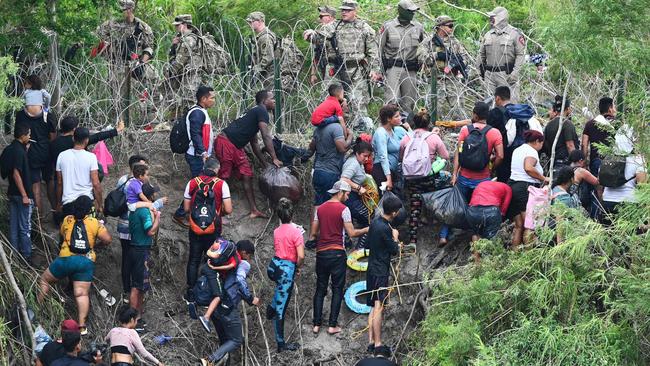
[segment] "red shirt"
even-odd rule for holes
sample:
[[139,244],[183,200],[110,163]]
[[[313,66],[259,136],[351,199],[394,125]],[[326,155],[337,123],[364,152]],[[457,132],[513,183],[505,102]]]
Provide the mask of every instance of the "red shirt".
[[492,181],[485,181],[478,184],[474,190],[470,201],[469,206],[498,206],[503,216],[505,216],[512,198],[512,191],[511,187],[504,183]]
[[316,212],[314,219],[318,221],[320,233],[317,245],[317,252],[328,250],[344,250],[344,239],[343,235],[344,227],[344,222],[351,222],[350,210],[341,202],[328,201],[319,206]]
[[342,117],[343,113],[341,105],[337,97],[332,96],[328,96],[320,105],[316,107],[312,114],[311,119],[312,125],[317,126],[326,118],[334,116]]
[[[503,139],[501,134],[498,129],[494,128],[487,132],[486,137],[488,144],[488,152],[492,155],[495,147],[503,144]],[[460,167],[460,174],[467,178],[476,180],[488,178],[490,177],[489,163],[482,171],[473,171]],[[458,139],[458,147],[462,146],[464,139],[468,136],[469,132],[468,127],[464,126],[461,130]],[[487,126],[486,124],[482,124],[474,123],[473,126],[481,130]]]

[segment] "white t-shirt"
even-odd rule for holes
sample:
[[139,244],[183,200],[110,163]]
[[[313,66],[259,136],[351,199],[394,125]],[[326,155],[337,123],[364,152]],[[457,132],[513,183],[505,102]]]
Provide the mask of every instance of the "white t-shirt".
[[622,202],[626,201],[631,202],[635,202],[634,193],[637,184],[636,179],[637,173],[646,173],[645,163],[643,157],[638,155],[634,155],[626,157],[625,178],[628,179],[634,177],[622,186],[615,188],[605,187],[603,194],[603,200],[610,202]]
[[62,204],[66,204],[72,202],[82,195],[85,195],[94,199],[92,181],[90,175],[91,171],[98,171],[98,164],[96,155],[85,150],[69,149],[59,154],[56,165],[56,171],[61,172],[63,184]]
[[538,151],[528,144],[525,143],[514,150],[512,157],[511,168],[511,174],[510,179],[514,181],[522,181],[532,183],[542,183],[537,179],[532,177],[525,171],[524,164],[526,157],[532,157],[536,159],[535,169],[539,172],[540,175],[543,175],[543,169],[540,162]]

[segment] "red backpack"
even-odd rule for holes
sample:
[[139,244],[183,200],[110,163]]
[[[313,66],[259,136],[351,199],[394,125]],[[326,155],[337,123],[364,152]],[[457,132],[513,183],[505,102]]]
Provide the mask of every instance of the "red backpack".
[[[215,177],[215,178],[204,182],[200,177],[195,177],[194,181],[197,185],[197,187],[192,195],[189,216],[190,230],[197,235],[206,235],[221,231],[221,201],[223,181]],[[217,193],[215,195],[215,186]]]

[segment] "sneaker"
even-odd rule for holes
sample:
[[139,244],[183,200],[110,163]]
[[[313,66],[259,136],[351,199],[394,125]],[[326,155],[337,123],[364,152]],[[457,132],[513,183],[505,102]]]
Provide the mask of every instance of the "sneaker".
[[137,320],[136,325],[134,330],[139,333],[145,333],[147,324],[145,320],[141,318]]
[[83,336],[87,336],[89,334],[88,329],[89,328],[85,325],[80,325],[79,327],[80,335]]
[[367,347],[367,353],[373,354],[375,349],[375,347],[374,343],[370,343]]
[[266,316],[267,320],[271,320],[275,318],[277,314],[275,309],[269,304],[266,308]]
[[195,319],[193,320],[199,319],[198,317],[196,305],[194,302],[186,302],[188,308],[188,312],[191,319]]
[[185,216],[181,216],[173,215],[172,220],[179,225],[185,228],[189,228],[189,223],[186,217]]
[[209,320],[204,317],[205,316],[200,316],[199,319],[200,322],[204,329],[205,329],[207,333],[211,333],[211,329],[210,325]]
[[201,358],[201,366],[214,366],[214,363],[211,362],[204,358]]
[[280,353],[284,351],[296,351],[300,349],[300,344],[296,343],[288,343],[284,344],[279,344],[277,349],[278,353]]
[[128,292],[124,292],[122,296],[122,300],[124,304],[129,304],[130,302],[130,293]]

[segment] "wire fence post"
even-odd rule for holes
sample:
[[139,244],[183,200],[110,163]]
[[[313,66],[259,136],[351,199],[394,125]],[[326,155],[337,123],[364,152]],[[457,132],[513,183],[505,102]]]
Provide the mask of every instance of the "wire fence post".
[[435,64],[431,69],[431,84],[430,95],[431,93],[430,107],[429,109],[431,118],[433,122],[437,121],[438,116],[437,111],[438,106],[437,103],[438,99],[437,86],[437,68]]
[[280,134],[283,132],[282,119],[283,119],[282,110],[282,89],[280,71],[280,64],[276,58],[274,61],[274,97],[276,101],[274,115],[275,113],[275,118],[276,132]]

